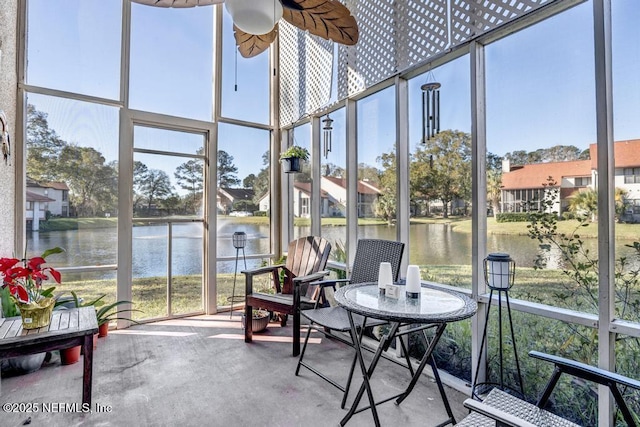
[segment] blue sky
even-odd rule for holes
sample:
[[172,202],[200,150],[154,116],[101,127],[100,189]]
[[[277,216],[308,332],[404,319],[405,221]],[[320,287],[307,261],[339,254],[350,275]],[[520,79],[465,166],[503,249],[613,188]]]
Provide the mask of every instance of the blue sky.
[[[515,150],[531,150],[561,144],[584,148],[595,141],[595,108],[593,52],[592,3],[588,2],[486,47],[488,150],[499,155]],[[212,26],[212,8],[164,9],[132,4],[131,107],[204,120],[211,116]],[[116,99],[119,92],[120,0],[30,0],[29,83],[108,98]],[[637,114],[640,104],[640,87],[636,78],[640,63],[639,35],[640,2],[633,0],[616,0],[613,4],[614,53],[614,112],[615,138],[619,140],[639,137]],[[223,115],[249,121],[268,122],[268,93],[265,88],[269,78],[267,53],[252,59],[237,58],[238,91],[234,91],[235,75],[234,41],[229,18],[225,11],[223,83]],[[31,95],[30,101],[49,113],[49,123],[64,140],[98,147],[109,160],[117,158],[117,108],[60,100],[53,102],[45,97]],[[464,57],[433,70],[435,79],[441,83],[441,128],[470,132],[469,81],[469,59]],[[362,146],[377,147],[371,150],[360,150],[361,160],[371,164],[379,154],[390,149],[395,139],[393,89],[361,101],[359,111]],[[263,133],[231,127],[224,143],[233,153],[241,179],[261,166]],[[418,76],[410,82],[410,139],[413,147],[420,139],[420,86],[427,76]],[[309,126],[296,130],[296,143],[307,143]],[[333,133],[344,132],[344,126],[337,122]],[[244,141],[261,140],[245,148]],[[333,140],[338,144],[345,138],[335,135]]]

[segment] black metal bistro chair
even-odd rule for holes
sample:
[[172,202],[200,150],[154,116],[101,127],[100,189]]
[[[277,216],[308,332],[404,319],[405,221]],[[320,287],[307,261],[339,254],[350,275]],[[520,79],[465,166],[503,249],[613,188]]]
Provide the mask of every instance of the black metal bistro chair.
[[[356,362],[355,345],[344,333],[348,333],[351,329],[347,311],[341,307],[333,304],[329,289],[334,292],[339,284],[353,284],[377,281],[380,262],[391,262],[394,282],[397,281],[404,247],[404,243],[393,241],[373,239],[360,239],[358,243],[350,278],[344,279],[327,280],[313,283],[321,286],[320,290],[321,296],[316,302],[316,308],[309,310],[304,310],[301,314],[310,321],[309,328],[307,332],[299,359],[295,374],[299,375],[300,367],[303,366],[343,392],[341,408],[345,406]],[[346,384],[340,384],[303,360],[310,335],[312,330],[322,333],[328,338],[336,340],[346,344],[354,349],[354,356]],[[387,324],[385,320],[370,319],[354,314],[354,321],[360,328],[376,326]],[[412,369],[404,343],[400,340],[410,371]],[[320,301],[324,301],[330,306],[322,307],[318,306]]]

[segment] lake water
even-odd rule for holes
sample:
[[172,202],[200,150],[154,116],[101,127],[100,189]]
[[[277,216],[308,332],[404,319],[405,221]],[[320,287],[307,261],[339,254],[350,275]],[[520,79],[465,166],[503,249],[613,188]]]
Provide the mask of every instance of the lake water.
[[[91,229],[41,233],[32,233],[27,242],[30,254],[40,254],[46,249],[57,246],[65,248],[65,253],[52,256],[51,260],[57,267],[117,264],[117,229]],[[450,225],[440,224],[415,224],[410,226],[411,250],[408,263],[423,265],[471,265],[471,234],[454,232]],[[133,228],[133,277],[166,276],[167,243],[167,226],[142,226]],[[179,223],[172,226],[172,269],[174,275],[195,274],[202,270],[202,223]],[[269,229],[268,225],[238,224],[229,219],[224,219],[218,223],[218,257],[234,257],[236,253],[231,237],[235,231],[244,231],[247,235],[246,255],[269,253]],[[501,235],[488,235],[489,252],[505,252],[510,254],[518,266],[531,267],[539,250],[537,242],[525,236]],[[378,226],[359,226],[359,236],[395,240],[396,227]],[[330,226],[323,227],[322,234],[331,241],[345,239],[345,227]],[[235,268],[234,261],[218,263],[218,272],[233,272]],[[631,254],[630,248],[624,248],[625,241],[617,244],[618,257],[622,254]],[[556,268],[562,264],[557,254],[550,257],[549,266]],[[597,250],[597,239],[587,239],[587,245],[594,254]],[[262,260],[247,260],[247,268],[257,267]],[[310,233],[308,227],[297,230],[298,236]],[[241,259],[238,270],[245,269]]]

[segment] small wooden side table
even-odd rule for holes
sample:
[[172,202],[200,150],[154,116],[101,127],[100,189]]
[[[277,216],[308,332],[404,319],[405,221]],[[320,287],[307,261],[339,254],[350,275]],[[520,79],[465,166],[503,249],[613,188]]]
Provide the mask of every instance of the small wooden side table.
[[20,317],[0,318],[0,359],[67,348],[79,345],[83,346],[84,359],[83,380],[82,403],[91,406],[93,347],[93,336],[98,330],[95,308],[91,306],[64,310],[57,310],[53,312],[51,321],[49,325],[38,329],[26,330],[22,328],[22,322]]

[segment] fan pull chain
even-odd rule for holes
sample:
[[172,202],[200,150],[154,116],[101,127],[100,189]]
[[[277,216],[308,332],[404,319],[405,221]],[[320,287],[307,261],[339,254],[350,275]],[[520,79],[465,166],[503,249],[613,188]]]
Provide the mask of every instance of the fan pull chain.
[[234,68],[234,91],[237,92],[238,88],[238,83],[237,85],[238,77],[238,64],[237,66],[238,58],[238,49],[235,49]]

